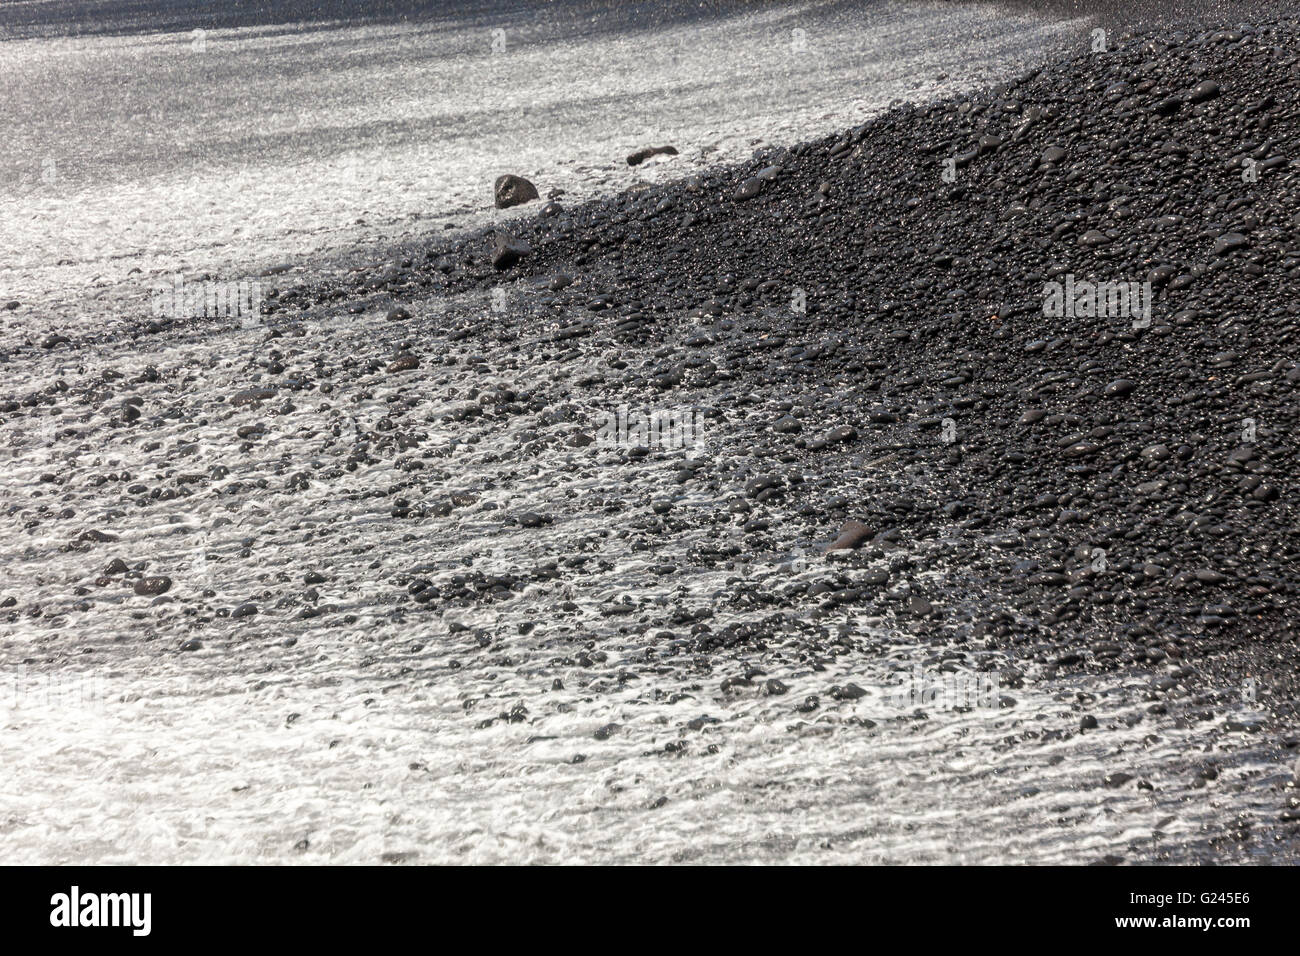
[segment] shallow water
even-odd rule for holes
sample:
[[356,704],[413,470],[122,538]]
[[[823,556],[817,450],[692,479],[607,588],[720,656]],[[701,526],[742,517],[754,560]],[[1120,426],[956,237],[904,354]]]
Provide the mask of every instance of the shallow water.
[[[485,374],[433,365],[395,379],[361,364],[333,377],[334,394],[289,394],[292,405],[232,407],[218,400],[255,383],[269,346],[284,353],[287,371],[392,354],[395,340],[418,330],[429,354],[468,357],[462,346],[441,341],[419,310],[400,328],[376,312],[266,344],[262,328],[180,335],[146,356],[165,378],[133,389],[148,410],[171,408],[177,415],[128,430],[69,416],[80,437],[52,456],[46,431],[21,440],[7,424],[6,492],[26,494],[27,512],[0,515],[6,594],[18,595],[24,613],[0,627],[7,694],[0,712],[0,760],[12,785],[0,793],[0,841],[10,862],[459,861],[1088,862],[1103,856],[1205,858],[1204,842],[1231,812],[1273,813],[1287,774],[1248,735],[1199,724],[1153,726],[1144,714],[1151,675],[1037,677],[977,698],[898,699],[925,683],[1015,662],[978,648],[945,663],[885,622],[844,611],[793,617],[789,626],[847,632],[853,645],[812,667],[795,654],[681,655],[653,629],[640,636],[599,612],[626,596],[654,620],[677,608],[715,610],[714,627],[759,616],[729,601],[739,582],[773,588],[825,573],[823,560],[798,562],[791,553],[747,553],[745,562],[709,569],[693,565],[689,551],[715,534],[707,521],[686,522],[645,551],[609,534],[610,525],[644,522],[681,449],[631,465],[601,447],[521,459],[519,428],[489,423],[451,425],[438,418],[448,381],[507,382],[523,393],[555,385],[564,375],[539,342],[520,343],[533,360]],[[463,492],[479,499],[441,519],[393,521],[383,489],[401,478],[392,458],[292,492],[285,479],[309,462],[338,457],[374,419],[364,408],[347,415],[353,395],[377,404],[398,395],[416,400],[406,417],[423,424],[436,467],[413,500],[429,504]],[[582,572],[532,581],[499,600],[419,608],[399,588],[402,573],[444,582],[459,572],[526,574],[549,559],[584,553],[593,560]],[[152,488],[224,463],[231,473],[194,496],[145,503],[117,482],[97,487],[94,476],[123,470]],[[156,600],[92,581],[113,555],[173,576],[172,590]],[[68,382],[138,369],[144,357],[124,343],[89,358]],[[786,694],[720,687],[756,662],[788,685]],[[674,509],[706,516],[724,503],[705,489],[677,498]],[[235,451],[230,433],[258,421],[271,433],[247,451]],[[1101,785],[1115,769],[1152,784],[1150,791]],[[524,529],[512,518],[529,509],[553,518],[545,532]],[[78,513],[25,526],[43,501]],[[866,692],[856,700],[833,700],[827,688],[855,683]],[[313,598],[301,582],[307,569],[327,573]],[[120,537],[108,543],[77,542],[87,527]],[[1209,760],[1221,770],[1208,789],[1194,772]],[[1077,733],[1082,712],[1097,715],[1102,731]],[[230,608],[256,601],[260,613],[236,621]],[[801,716],[791,706],[811,694],[821,703]],[[605,660],[574,661],[582,647],[605,652]],[[664,561],[688,569],[682,576],[655,573]],[[36,382],[57,366],[24,366]],[[68,480],[55,487],[39,478],[54,469]]]

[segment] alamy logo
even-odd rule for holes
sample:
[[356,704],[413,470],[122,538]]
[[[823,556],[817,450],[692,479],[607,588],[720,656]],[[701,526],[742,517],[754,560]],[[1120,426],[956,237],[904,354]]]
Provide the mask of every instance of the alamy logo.
[[1152,303],[1152,287],[1150,282],[1076,282],[1074,274],[1067,274],[1064,284],[1055,281],[1047,282],[1043,288],[1044,299],[1043,314],[1049,317],[1118,317],[1131,318],[1135,328],[1145,328],[1150,326]]
[[53,927],[131,927],[135,936],[148,936],[151,931],[151,893],[81,893],[78,886],[73,885],[69,893],[54,894],[50,900],[52,907],[50,922]]
[[889,687],[883,700],[886,705],[900,710],[927,707],[937,710],[964,709],[996,709],[999,705],[996,680],[988,673],[947,672],[936,675],[928,674],[919,663],[914,663],[910,679],[905,679],[901,686]]
[[18,673],[8,672],[0,681],[0,712],[9,709],[23,709],[66,710],[72,708],[103,708],[109,698],[107,684],[101,675],[61,671],[28,673],[24,664]]
[[171,284],[160,284],[153,289],[152,308],[154,317],[173,318],[243,318],[245,325],[256,323],[263,297],[263,290],[259,282],[244,280],[235,282],[195,281],[186,282],[182,275],[177,275]]
[[598,445],[618,444],[655,449],[679,449],[695,447],[704,443],[704,413],[697,409],[657,409],[644,412],[629,409],[628,405],[620,405],[616,411],[607,413],[595,434],[595,440]]

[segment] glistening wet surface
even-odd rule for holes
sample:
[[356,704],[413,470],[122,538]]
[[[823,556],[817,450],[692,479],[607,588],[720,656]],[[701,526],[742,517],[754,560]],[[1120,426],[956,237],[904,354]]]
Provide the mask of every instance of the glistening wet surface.
[[[567,338],[578,317],[537,318],[523,289],[508,304],[412,294],[406,318],[370,300],[252,322],[183,322],[145,334],[150,290],[178,274],[237,282],[282,263],[289,271],[264,278],[290,297],[297,282],[395,241],[491,220],[491,179],[514,171],[573,200],[687,172],[854,124],[898,97],[929,98],[1013,72],[1081,28],[982,8],[890,3],[775,7],[629,33],[479,9],[456,23],[261,24],[182,32],[0,42],[0,118],[12,135],[0,150],[4,298],[20,302],[3,316],[3,507],[0,511],[1,766],[0,845],[7,862],[1014,862],[1279,861],[1250,822],[1276,819],[1292,776],[1246,685],[1216,688],[1212,720],[1171,662],[1104,673],[1032,666],[1004,646],[956,643],[823,598],[841,588],[908,588],[945,572],[932,541],[906,541],[842,567],[821,553],[837,528],[791,501],[771,503],[755,538],[735,512],[748,406],[709,421],[703,445],[635,450],[591,437],[617,408],[659,400],[613,384],[615,363],[649,366],[655,349]],[[809,484],[858,501],[942,479],[898,471],[877,448],[872,469],[831,465]],[[628,168],[630,150],[666,142],[681,155]],[[663,401],[698,408],[713,396],[688,384]],[[743,383],[763,409],[784,398],[761,381]],[[33,349],[52,329],[78,343]]]
[[[569,407],[570,371],[546,334],[473,351],[445,338],[448,315],[489,305],[464,301],[393,324],[382,312],[276,327],[166,334],[143,359],[136,343],[105,349],[62,376],[76,398],[121,374],[146,415],[131,426],[70,400],[54,435],[38,410],[27,441],[6,425],[8,491],[23,490],[27,508],[3,515],[7,594],[19,598],[0,639],[9,684],[2,759],[9,781],[1,808],[6,858],[16,862],[393,862],[724,861],[985,862],[1203,858],[1233,812],[1273,809],[1287,773],[1242,730],[1149,718],[1150,674],[1005,678],[1005,653],[922,644],[882,619],[799,601],[750,602],[826,574],[825,559],[799,561],[807,540],[714,563],[697,550],[727,543],[726,496],[706,487],[673,494],[669,513],[655,513],[675,466],[728,443],[724,426],[701,448],[663,449],[641,459],[616,446],[568,444],[617,403]],[[762,621],[761,641],[703,651],[710,633]],[[417,369],[389,373],[387,361],[413,338],[425,358]],[[53,357],[22,366],[28,386],[58,380]],[[168,575],[163,595],[136,594],[140,580]],[[275,385],[262,401],[234,404],[240,392]],[[413,512],[394,518],[394,485]],[[1080,732],[1081,714],[1094,715],[1098,729]]]

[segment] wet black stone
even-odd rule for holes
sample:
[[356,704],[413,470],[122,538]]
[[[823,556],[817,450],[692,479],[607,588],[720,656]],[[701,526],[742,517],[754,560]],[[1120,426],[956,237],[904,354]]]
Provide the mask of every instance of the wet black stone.
[[497,270],[504,270],[509,268],[531,253],[531,247],[528,242],[517,238],[503,231],[498,231],[492,253],[492,267]]
[[494,198],[495,206],[502,209],[520,205],[539,198],[539,194],[535,186],[530,181],[515,175],[507,174],[498,177],[494,185]]
[[133,589],[135,594],[148,596],[163,594],[172,587],[172,579],[163,575],[155,575],[141,578],[135,582]]
[[677,155],[678,151],[674,146],[667,145],[659,147],[648,147],[638,150],[627,157],[627,164],[630,166],[635,166],[656,155]]

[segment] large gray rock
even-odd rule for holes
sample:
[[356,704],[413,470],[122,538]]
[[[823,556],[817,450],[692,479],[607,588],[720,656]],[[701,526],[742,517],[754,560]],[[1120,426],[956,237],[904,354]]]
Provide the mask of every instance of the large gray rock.
[[524,178],[509,174],[499,176],[494,185],[495,204],[496,208],[507,208],[522,204],[539,198],[539,194],[535,186]]

